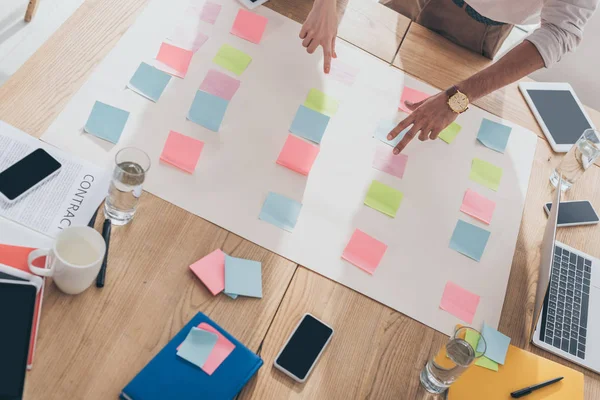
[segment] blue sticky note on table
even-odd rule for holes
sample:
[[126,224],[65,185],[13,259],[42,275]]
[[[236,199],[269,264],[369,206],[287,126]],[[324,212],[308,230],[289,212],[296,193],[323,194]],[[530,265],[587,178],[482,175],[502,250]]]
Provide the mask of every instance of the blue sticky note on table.
[[260,262],[256,261],[237,258],[225,255],[225,292],[229,295],[239,295],[253,297],[262,298],[262,266]]
[[451,248],[471,258],[476,261],[480,261],[491,232],[461,220],[458,221],[450,241],[450,248]]
[[330,117],[328,116],[301,105],[297,112],[289,130],[293,133],[306,139],[318,144],[320,143],[324,134],[330,119]]
[[172,76],[146,63],[142,62],[129,82],[127,86],[134,91],[155,102],[159,99],[165,89]]
[[129,112],[106,104],[98,101],[96,101],[93,107],[90,115],[84,127],[84,131],[97,137],[115,144],[117,143],[122,133],[129,116]]
[[[505,335],[488,325],[484,322],[481,333],[485,341],[485,357],[486,357],[499,364],[504,364],[511,339]],[[482,352],[484,349],[483,341],[480,340],[477,348],[477,352]]]
[[218,132],[228,105],[228,101],[217,96],[198,90],[188,113],[187,119],[215,132]]
[[507,145],[512,128],[497,122],[483,118],[478,134],[477,139],[485,146],[500,153],[504,153]]
[[297,222],[302,206],[302,204],[277,193],[269,192],[269,193],[264,203],[260,214],[259,219],[267,222],[289,232],[292,232]]
[[222,292],[226,295],[232,299],[235,299],[233,300],[237,299],[238,295],[237,294],[233,294],[225,292]]
[[388,140],[387,137],[391,130],[395,128],[398,124],[393,121],[389,120],[383,120],[379,122],[379,123],[375,131],[374,137],[387,144],[395,148],[398,144],[404,137],[409,130],[410,126],[401,132],[397,137],[392,140]]
[[211,353],[217,342],[219,337],[218,334],[193,327],[182,344],[179,347],[177,351],[177,355],[201,368],[205,363]]

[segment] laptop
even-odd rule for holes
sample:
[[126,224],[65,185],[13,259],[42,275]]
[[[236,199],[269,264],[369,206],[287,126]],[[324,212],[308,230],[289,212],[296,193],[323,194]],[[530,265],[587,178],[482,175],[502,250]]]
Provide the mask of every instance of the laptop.
[[555,240],[561,191],[557,189],[545,231],[541,248],[541,258],[533,319],[534,327],[532,339],[533,344],[570,361],[596,372],[600,372],[600,260]]

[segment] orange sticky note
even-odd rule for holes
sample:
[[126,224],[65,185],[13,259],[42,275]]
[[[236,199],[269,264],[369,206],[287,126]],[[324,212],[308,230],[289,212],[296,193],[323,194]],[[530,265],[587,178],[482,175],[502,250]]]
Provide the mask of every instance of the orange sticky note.
[[468,189],[465,193],[460,210],[466,214],[471,216],[489,225],[491,221],[496,205],[495,202],[485,197],[470,189]]
[[160,157],[160,160],[183,170],[191,174],[195,169],[203,148],[204,142],[198,140],[181,134],[171,130]]
[[400,101],[399,109],[405,112],[410,114],[412,111],[406,106],[405,101],[409,101],[414,103],[419,102],[429,97],[429,95],[425,93],[419,91],[405,86],[402,93]]
[[235,345],[216,329],[207,323],[203,322],[198,325],[197,328],[216,334],[218,339],[208,358],[201,368],[205,372],[209,375],[211,375],[231,353],[235,349]]
[[311,143],[305,141],[290,134],[287,139],[282,149],[276,162],[280,165],[284,166],[303,175],[308,175],[319,152],[319,147]]
[[265,17],[251,12],[241,8],[238,13],[231,29],[231,33],[239,37],[254,43],[259,44],[260,42],[267,24],[268,19]]
[[478,295],[474,294],[451,282],[447,282],[444,291],[440,305],[440,308],[455,316],[461,320],[470,324],[473,320],[480,298]]
[[387,245],[377,240],[358,229],[356,229],[351,238],[341,257],[354,265],[362,269],[370,274],[373,274],[378,266],[387,248]]
[[219,249],[218,249],[189,266],[192,271],[203,283],[213,295],[216,295],[223,291],[225,286],[224,270],[225,266],[225,253]]
[[155,66],[159,69],[183,79],[186,75],[194,53],[190,50],[185,49],[162,42],[159,52],[156,59],[159,63]]

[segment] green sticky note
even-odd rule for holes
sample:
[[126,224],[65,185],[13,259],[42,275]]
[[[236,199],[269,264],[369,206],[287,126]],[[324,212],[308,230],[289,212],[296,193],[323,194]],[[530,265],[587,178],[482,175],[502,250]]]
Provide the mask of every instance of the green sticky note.
[[475,361],[475,365],[489,369],[497,372],[499,368],[498,363],[495,362],[484,356],[482,356]]
[[213,62],[237,75],[241,75],[248,66],[253,59],[247,54],[229,45],[223,44],[219,50],[213,60]]
[[337,112],[339,104],[337,100],[332,97],[327,95],[319,90],[314,88],[310,90],[304,103],[304,106],[309,108],[320,113],[331,117]]
[[365,199],[364,204],[389,216],[394,218],[403,198],[403,193],[378,181],[373,180]]
[[497,191],[499,187],[503,172],[502,168],[499,167],[487,162],[480,159],[475,158],[472,162],[472,166],[469,178],[473,181],[483,185],[495,191]]
[[479,343],[480,335],[476,332],[468,329],[465,335],[465,341],[475,350],[477,349],[478,341]]
[[444,141],[449,144],[452,143],[455,138],[458,134],[462,128],[459,124],[458,124],[454,122],[447,127],[443,130],[440,133],[438,137]]

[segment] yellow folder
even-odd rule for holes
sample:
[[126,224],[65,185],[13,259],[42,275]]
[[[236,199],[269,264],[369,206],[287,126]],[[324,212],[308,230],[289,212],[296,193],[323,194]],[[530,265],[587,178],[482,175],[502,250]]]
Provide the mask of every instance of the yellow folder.
[[584,377],[582,373],[511,345],[506,356],[505,364],[500,366],[497,372],[473,365],[450,387],[447,400],[507,400],[511,399],[510,393],[560,376],[565,377],[562,381],[538,390],[522,398],[524,400],[584,400]]

